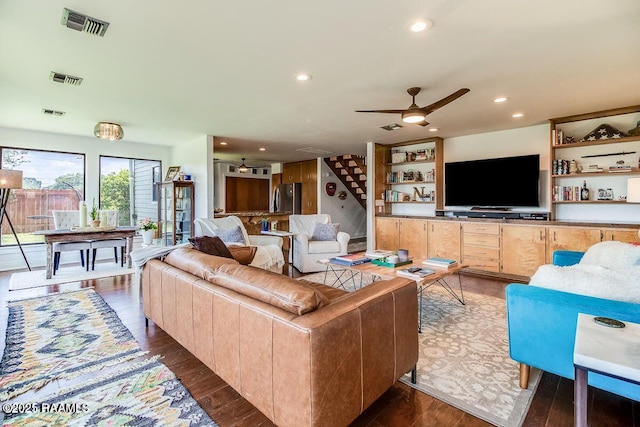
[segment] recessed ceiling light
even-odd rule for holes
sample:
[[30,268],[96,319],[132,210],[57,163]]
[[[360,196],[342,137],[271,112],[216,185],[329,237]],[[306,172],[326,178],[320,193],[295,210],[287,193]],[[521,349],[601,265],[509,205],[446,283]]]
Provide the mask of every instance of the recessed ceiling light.
[[430,20],[425,18],[414,22],[411,24],[410,29],[413,32],[420,32],[428,30],[433,26],[433,22]]
[[519,118],[523,117],[524,114],[522,113],[516,113],[511,116],[514,118]]
[[435,132],[439,131],[439,128],[429,128],[430,133],[431,132]]
[[297,81],[307,81],[312,79],[312,75],[308,73],[298,73],[294,75],[294,76]]
[[266,148],[262,147],[261,148],[260,146],[259,151],[266,151]]
[[506,97],[497,97],[499,98],[495,98],[493,102],[496,103],[501,103],[506,102],[508,98]]
[[223,141],[219,143],[221,144],[220,145],[226,146],[227,144],[227,142]]

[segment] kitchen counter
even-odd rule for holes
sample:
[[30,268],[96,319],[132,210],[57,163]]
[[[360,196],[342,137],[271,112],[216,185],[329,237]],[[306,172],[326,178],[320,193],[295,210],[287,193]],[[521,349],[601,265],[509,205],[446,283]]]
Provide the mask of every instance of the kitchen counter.
[[214,218],[221,218],[231,216],[237,216],[243,223],[248,234],[253,235],[260,234],[262,229],[261,224],[261,219],[266,219],[270,222],[269,229],[273,229],[271,223],[276,222],[276,229],[282,231],[289,231],[289,215],[293,214],[290,212],[277,212],[255,211],[248,211],[246,212],[226,212],[214,214]]

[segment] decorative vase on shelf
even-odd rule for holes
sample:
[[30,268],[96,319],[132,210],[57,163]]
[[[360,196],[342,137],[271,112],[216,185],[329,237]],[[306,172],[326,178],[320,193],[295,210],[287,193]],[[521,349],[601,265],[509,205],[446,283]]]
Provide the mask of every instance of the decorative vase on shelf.
[[151,230],[142,230],[140,231],[143,240],[142,243],[146,245],[151,245],[155,234],[155,230],[153,229],[149,229]]
[[100,227],[100,225],[101,221],[98,219],[94,220],[91,221],[93,227],[96,228]]

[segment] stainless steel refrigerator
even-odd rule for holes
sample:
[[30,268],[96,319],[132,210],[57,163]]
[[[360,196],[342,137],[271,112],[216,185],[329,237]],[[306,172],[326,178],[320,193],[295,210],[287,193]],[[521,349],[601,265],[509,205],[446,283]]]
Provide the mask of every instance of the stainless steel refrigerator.
[[301,214],[301,209],[302,205],[301,201],[302,195],[302,183],[292,183],[290,184],[280,184],[277,188],[274,195],[274,212],[290,212],[293,214]]

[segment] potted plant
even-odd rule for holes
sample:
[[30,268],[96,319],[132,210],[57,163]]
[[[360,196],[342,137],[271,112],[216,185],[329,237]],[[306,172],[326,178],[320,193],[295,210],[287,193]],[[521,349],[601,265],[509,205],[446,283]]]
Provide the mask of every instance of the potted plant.
[[92,222],[92,226],[96,228],[100,226],[100,221],[98,217],[99,213],[99,212],[95,203],[95,198],[93,198],[93,201],[92,208],[89,213],[90,218],[91,216]]
[[155,233],[158,228],[157,223],[152,220],[152,219],[147,217],[140,220],[139,229],[143,239],[143,244],[148,245],[152,243]]

